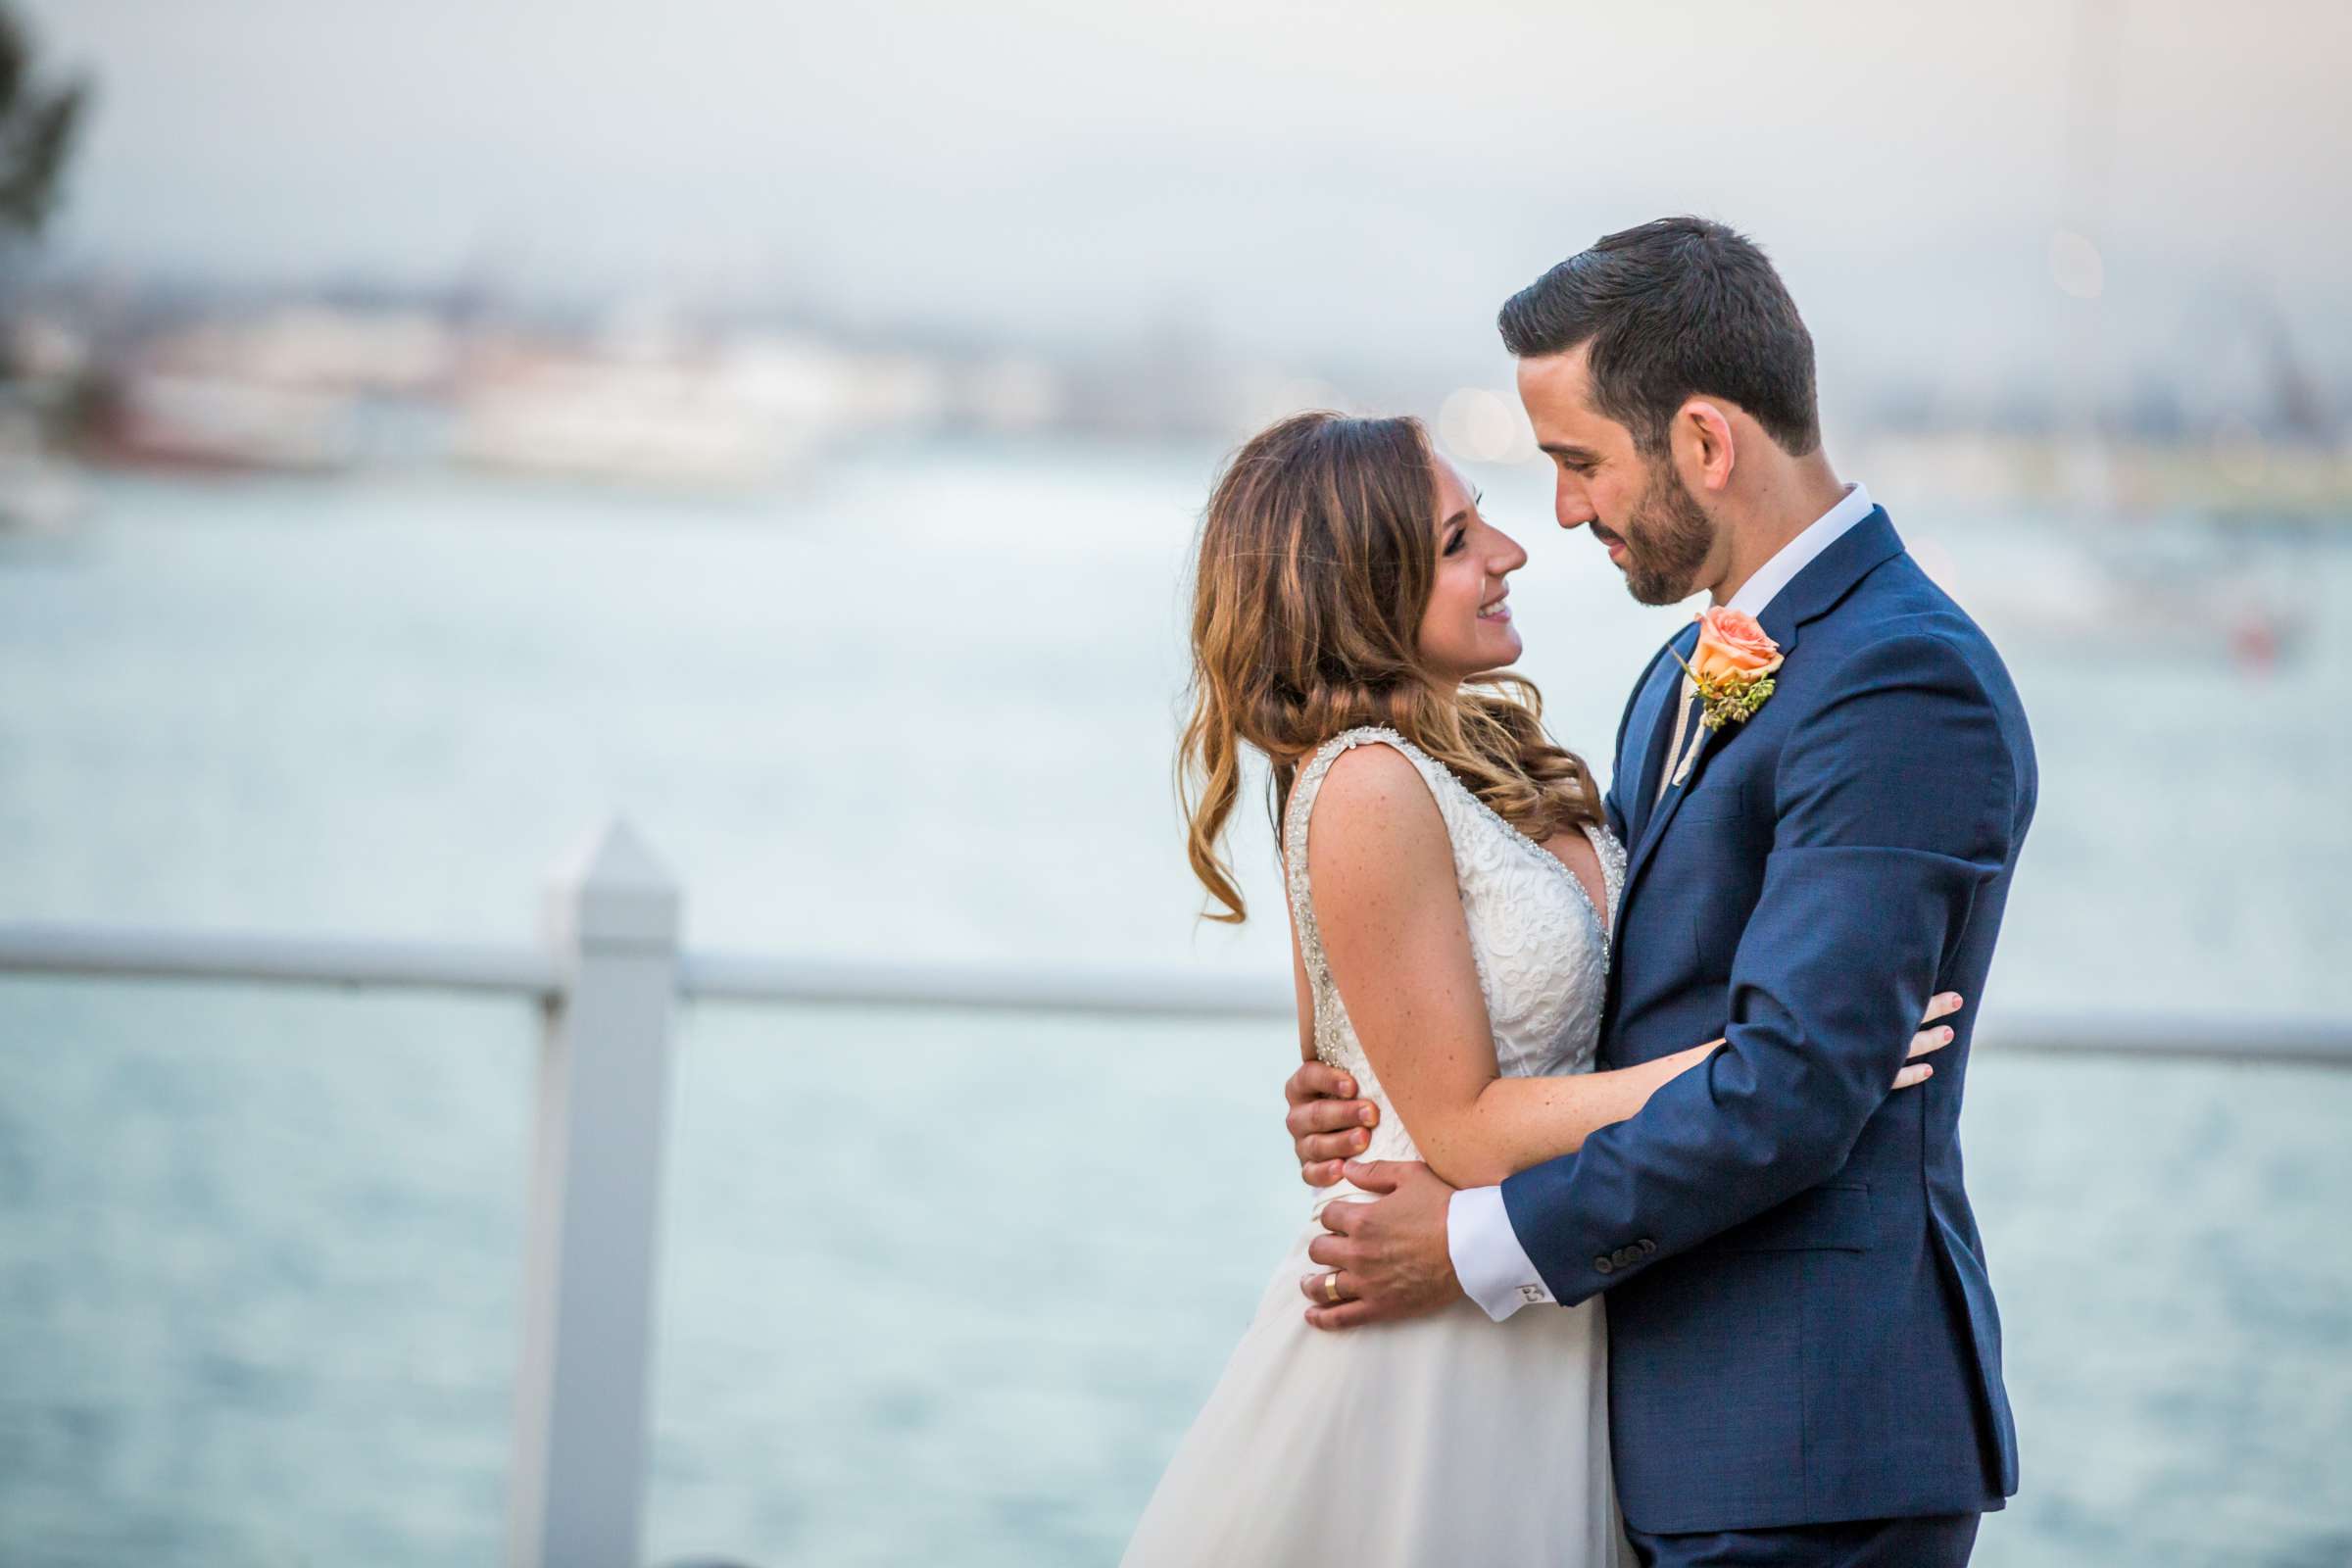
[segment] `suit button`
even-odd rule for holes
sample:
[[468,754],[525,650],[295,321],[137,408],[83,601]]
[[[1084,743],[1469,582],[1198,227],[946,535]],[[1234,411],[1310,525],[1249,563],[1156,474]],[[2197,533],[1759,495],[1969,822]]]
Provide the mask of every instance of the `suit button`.
[[1611,1256],[1596,1256],[1593,1261],[1594,1268],[1600,1273],[1605,1275],[1611,1273],[1615,1266]]
[[1619,1250],[1614,1255],[1614,1260],[1619,1267],[1623,1267],[1635,1261],[1642,1255],[1636,1247],[1628,1246]]
[[1644,1238],[1638,1243],[1641,1252],[1644,1255],[1653,1254],[1657,1250],[1657,1245],[1652,1239]]

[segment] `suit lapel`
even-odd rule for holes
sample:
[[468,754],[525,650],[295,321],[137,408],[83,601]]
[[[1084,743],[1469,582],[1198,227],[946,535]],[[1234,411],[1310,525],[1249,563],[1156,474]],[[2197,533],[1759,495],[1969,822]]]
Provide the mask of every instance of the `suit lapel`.
[[[1691,727],[1697,732],[1695,738],[1686,740],[1686,745],[1696,747],[1689,773],[1680,785],[1671,782],[1638,842],[1633,868],[1629,870],[1629,885],[1633,875],[1647,858],[1652,846],[1662,838],[1682,801],[1695,789],[1707,761],[1718,749],[1736,739],[1736,735],[1706,727],[1695,717]],[[1733,725],[1727,727],[1735,732],[1745,725]]]
[[1651,817],[1651,802],[1658,800],[1658,777],[1666,766],[1665,750],[1675,737],[1675,694],[1682,689],[1682,666],[1675,662],[1676,654],[1687,660],[1698,643],[1698,627],[1689,625],[1675,634],[1648,668],[1648,678],[1642,682],[1642,701],[1635,706],[1635,723],[1625,736],[1625,754],[1635,764],[1633,814],[1628,821],[1628,841],[1639,845]]
[[[1629,731],[1624,756],[1635,760],[1637,769],[1628,834],[1633,843],[1641,843],[1652,816],[1658,777],[1667,764],[1663,755],[1672,738],[1674,712],[1673,699],[1680,689],[1682,669],[1673,658],[1663,654],[1654,661],[1636,711],[1635,726]],[[1670,641],[1668,648],[1687,661],[1697,639],[1698,627],[1693,623]]]
[[[1868,573],[1904,548],[1883,509],[1878,508],[1834,542],[1779,592],[1756,618],[1779,647],[1785,662],[1792,656],[1803,624],[1827,612]],[[1646,809],[1637,833],[1621,901],[1620,925],[1643,870],[1666,832],[1682,800],[1693,791],[1713,754],[1733,743],[1745,724],[1728,726],[1735,734],[1704,731],[1690,775],[1681,786],[1672,787],[1653,811]],[[1686,660],[1696,641],[1696,625],[1675,641]],[[1652,768],[1643,776],[1643,802],[1654,795],[1658,773]]]

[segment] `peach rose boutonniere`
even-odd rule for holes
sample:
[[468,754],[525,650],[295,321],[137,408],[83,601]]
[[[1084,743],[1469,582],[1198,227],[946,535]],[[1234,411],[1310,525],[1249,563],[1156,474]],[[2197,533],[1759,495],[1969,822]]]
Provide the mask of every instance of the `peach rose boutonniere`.
[[[1689,662],[1677,657],[1702,703],[1701,721],[1707,731],[1747,720],[1772,697],[1776,683],[1773,676],[1784,661],[1778,646],[1751,615],[1716,606],[1697,614],[1702,630]],[[1698,749],[1695,738],[1674,773],[1675,784],[1686,780]]]

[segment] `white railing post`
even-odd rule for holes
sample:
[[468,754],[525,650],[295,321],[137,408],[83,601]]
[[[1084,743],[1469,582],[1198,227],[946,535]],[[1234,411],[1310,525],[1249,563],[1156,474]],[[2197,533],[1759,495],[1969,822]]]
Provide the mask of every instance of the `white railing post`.
[[543,913],[546,936],[565,961],[565,987],[550,1007],[539,1061],[522,1348],[517,1375],[515,1439],[509,1506],[508,1568],[637,1568],[647,1466],[649,1371],[660,1191],[667,1108],[667,1036],[677,986],[680,893],[676,884],[627,824],[616,819],[553,873]]

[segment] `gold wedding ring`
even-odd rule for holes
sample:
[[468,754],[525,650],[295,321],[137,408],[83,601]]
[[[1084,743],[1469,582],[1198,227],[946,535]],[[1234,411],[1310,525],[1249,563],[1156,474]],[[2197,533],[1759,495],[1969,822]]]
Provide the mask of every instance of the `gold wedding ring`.
[[1326,1298],[1331,1304],[1338,1304],[1341,1300],[1337,1284],[1337,1270],[1324,1275]]

